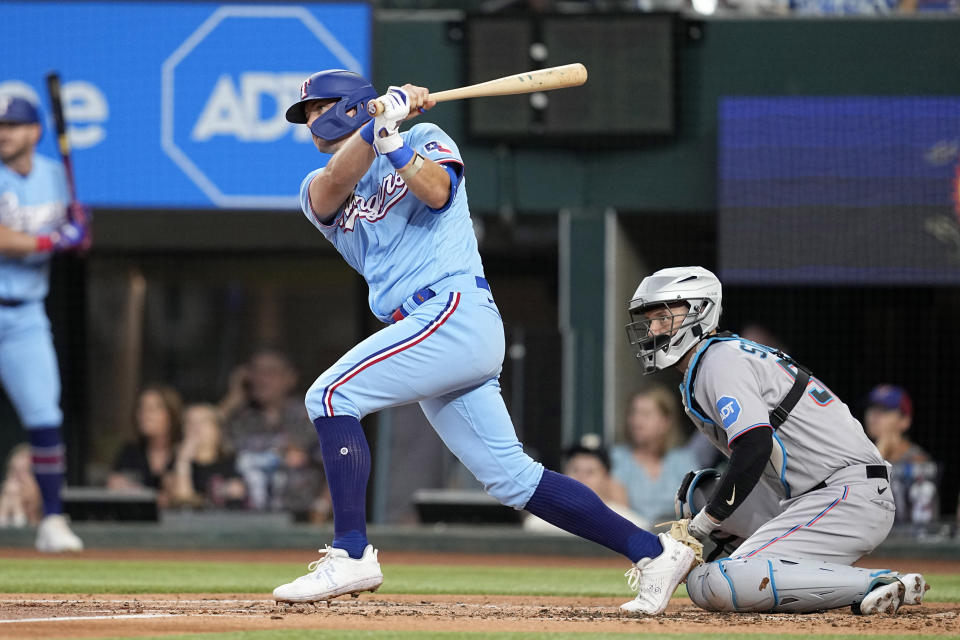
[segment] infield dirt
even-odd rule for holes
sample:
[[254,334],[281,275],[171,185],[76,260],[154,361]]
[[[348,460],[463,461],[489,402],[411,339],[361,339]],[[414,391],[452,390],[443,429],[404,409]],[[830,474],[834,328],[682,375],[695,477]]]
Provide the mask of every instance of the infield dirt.
[[[845,610],[803,615],[777,614],[719,614],[704,612],[685,599],[674,599],[664,616],[634,617],[621,613],[617,606],[627,598],[548,597],[544,596],[365,594],[357,599],[345,598],[321,605],[278,606],[265,594],[183,594],[122,595],[118,594],[0,594],[0,638],[45,639],[60,638],[125,637],[238,630],[296,629],[341,629],[439,631],[699,633],[764,633],[782,636],[838,634],[876,635],[913,634],[936,636],[960,634],[960,604],[929,603],[919,607],[905,607],[895,616],[859,617]],[[385,560],[393,563],[532,566],[624,566],[616,558],[576,559],[547,557],[475,556],[391,552]],[[216,552],[94,551],[84,553],[82,558],[198,560],[299,561],[307,559],[308,552]],[[919,571],[958,572],[957,563],[900,560],[892,564]],[[0,557],[30,557],[34,554],[22,550],[4,550]]]

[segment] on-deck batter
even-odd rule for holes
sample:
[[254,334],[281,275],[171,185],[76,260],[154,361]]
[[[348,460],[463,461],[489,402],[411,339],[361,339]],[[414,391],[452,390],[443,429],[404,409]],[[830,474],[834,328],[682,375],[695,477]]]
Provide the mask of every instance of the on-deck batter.
[[[79,247],[87,238],[86,224],[67,221],[67,187],[62,166],[58,162],[34,153],[43,129],[37,107],[22,97],[0,95],[0,269],[0,380],[29,436],[34,474],[41,492],[44,516],[38,529],[36,546],[40,551],[55,552],[81,550],[83,544],[70,529],[63,515],[60,494],[64,479],[65,455],[61,426],[59,370],[44,302],[48,292],[50,253]],[[87,220],[86,214],[78,210],[77,219]]]

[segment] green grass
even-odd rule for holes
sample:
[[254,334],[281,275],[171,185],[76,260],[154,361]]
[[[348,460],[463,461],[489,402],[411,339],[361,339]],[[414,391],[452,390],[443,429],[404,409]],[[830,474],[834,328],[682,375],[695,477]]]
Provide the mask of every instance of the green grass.
[[[141,561],[113,561],[54,558],[27,560],[6,560],[0,564],[0,592],[55,593],[172,593],[176,592],[245,593],[270,593],[273,588],[306,572],[306,565],[264,563]],[[590,569],[428,566],[414,565],[388,565],[384,567],[386,581],[381,593],[402,593],[519,594],[571,596],[627,596],[628,592],[622,573],[614,569]]]
[[[263,593],[265,597],[277,586],[306,572],[306,565],[270,563],[144,561],[113,561],[64,558],[23,560],[6,559],[0,564],[0,593]],[[456,566],[386,565],[383,593],[448,594],[490,594],[548,596],[595,596],[628,597],[630,593],[621,572],[615,569]],[[927,597],[930,602],[960,602],[960,574],[933,574],[926,577],[932,588]],[[682,588],[677,595],[686,595]]]

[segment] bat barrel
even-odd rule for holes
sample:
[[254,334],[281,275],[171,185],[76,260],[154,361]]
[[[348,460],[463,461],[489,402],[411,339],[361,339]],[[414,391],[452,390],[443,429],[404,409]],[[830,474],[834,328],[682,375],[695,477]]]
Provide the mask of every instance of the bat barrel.
[[[580,63],[570,64],[531,71],[495,79],[481,83],[429,94],[428,99],[440,102],[459,99],[521,94],[580,86],[586,82],[588,75],[586,67]],[[368,113],[375,117],[383,112],[384,106],[380,100],[371,100],[367,106]]]

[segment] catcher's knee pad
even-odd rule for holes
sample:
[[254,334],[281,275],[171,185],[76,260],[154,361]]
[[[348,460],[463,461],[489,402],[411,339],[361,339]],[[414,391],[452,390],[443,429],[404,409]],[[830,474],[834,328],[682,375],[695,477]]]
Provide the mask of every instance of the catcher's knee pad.
[[775,588],[771,579],[772,571],[767,560],[761,559],[750,559],[736,560],[724,559],[701,565],[693,569],[687,579],[687,590],[691,599],[697,606],[710,611],[738,612],[759,611],[772,611],[776,604]]
[[702,608],[713,611],[760,612],[766,611],[804,613],[849,606],[858,603],[879,582],[890,580],[888,572],[799,559],[751,557],[740,559],[724,559],[696,567],[687,577],[687,589],[692,601]]

